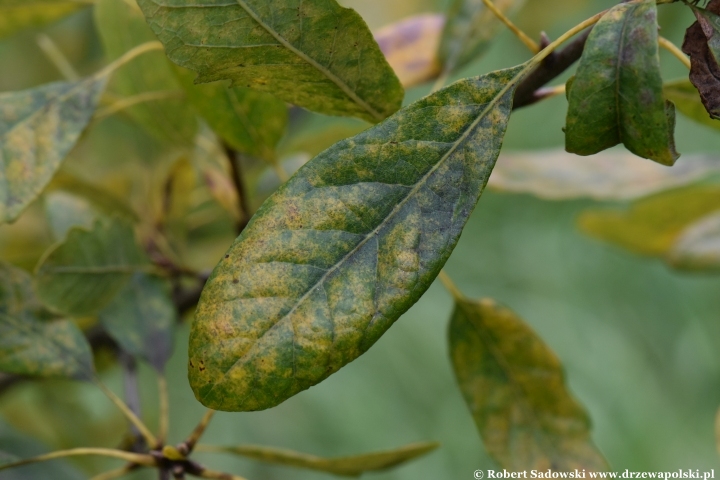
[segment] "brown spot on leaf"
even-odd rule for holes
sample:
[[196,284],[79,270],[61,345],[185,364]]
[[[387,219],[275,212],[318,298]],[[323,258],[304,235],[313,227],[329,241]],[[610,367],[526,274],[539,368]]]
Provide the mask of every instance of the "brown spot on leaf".
[[[700,22],[696,21],[687,29],[682,48],[683,52],[690,56],[691,62],[690,80],[699,92],[703,104],[712,118],[720,119],[720,67],[714,57],[708,45],[708,38]],[[705,8],[711,12],[720,15],[720,0],[712,0]],[[699,19],[702,18],[696,13]]]

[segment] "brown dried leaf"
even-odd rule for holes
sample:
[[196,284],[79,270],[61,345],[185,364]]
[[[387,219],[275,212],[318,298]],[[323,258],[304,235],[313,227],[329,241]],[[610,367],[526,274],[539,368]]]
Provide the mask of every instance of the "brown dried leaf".
[[[691,62],[690,80],[699,92],[704,106],[712,118],[720,119],[720,66],[713,55],[708,44],[708,39],[700,22],[696,21],[687,29],[682,48],[683,52],[690,56]],[[715,14],[720,14],[720,0],[713,0],[707,5],[706,9]]]

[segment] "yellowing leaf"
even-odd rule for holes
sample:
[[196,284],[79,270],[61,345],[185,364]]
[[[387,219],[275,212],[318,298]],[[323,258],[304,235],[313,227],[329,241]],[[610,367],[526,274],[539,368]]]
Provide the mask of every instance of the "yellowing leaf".
[[273,94],[285,101],[312,110],[331,115],[356,116],[374,123],[387,117],[400,107],[403,97],[403,89],[378,47],[362,18],[353,10],[340,7],[335,0],[243,0],[221,3],[210,0],[140,0],[139,4],[153,30],[164,45],[171,61],[199,73],[196,83],[206,83],[230,78],[235,86],[253,88]]
[[442,30],[445,20],[444,15],[434,14],[422,14],[407,18],[381,28],[373,34],[388,62],[404,87],[408,88],[437,77],[441,71],[441,66],[437,54]]
[[590,440],[590,423],[586,413],[567,390],[563,370],[557,357],[527,325],[511,311],[490,300],[475,301],[463,299],[457,300],[450,324],[449,337],[452,362],[458,382],[489,454],[504,468],[511,471],[536,470],[570,471],[574,470],[603,471],[607,469],[607,463]]
[[85,6],[92,4],[92,1],[72,0],[0,0],[0,38],[9,36],[23,29],[31,27],[39,27],[51,23],[68,15]]
[[[194,111],[188,107],[182,88],[175,76],[172,65],[161,50],[145,53],[124,66],[114,74],[111,86],[113,90],[128,98],[138,95],[157,94],[163,97],[155,100],[141,102],[124,110],[145,130],[159,140],[175,145],[186,146],[192,145],[197,128],[197,121]],[[111,60],[116,59],[134,47],[146,42],[157,40],[146,22],[140,9],[134,4],[135,0],[98,0],[94,10],[95,20],[107,57]],[[170,95],[173,91],[177,95]]]
[[36,286],[37,294],[44,304],[59,312],[74,316],[80,316],[92,314],[104,307],[122,290],[135,272],[148,269],[144,255],[136,244],[132,228],[120,220],[95,221],[92,230],[76,227],[70,229],[64,241],[51,248],[40,261],[36,273]]
[[324,472],[340,476],[355,477],[367,472],[383,471],[400,465],[435,450],[439,445],[435,443],[418,443],[405,446],[397,449],[360,455],[334,458],[324,458],[288,450],[262,446],[244,445],[229,447],[200,446],[199,451],[232,453],[264,462]]
[[489,187],[497,190],[516,193],[526,193],[553,200],[580,198],[591,198],[601,200],[615,200],[634,199],[662,191],[687,185],[720,173],[720,158],[707,155],[689,155],[671,169],[625,152],[604,152],[579,160],[577,156],[560,150],[533,152],[514,152],[501,155],[488,183]]
[[[485,52],[491,41],[503,26],[496,16],[487,8],[482,0],[454,0],[448,14],[448,18],[443,30],[439,53],[444,70],[448,72],[452,72],[462,67]],[[520,9],[526,0],[493,0],[496,7],[508,16]]]
[[720,131],[720,121],[714,119],[709,115],[702,102],[698,91],[689,80],[684,79],[667,83],[663,86],[663,92],[665,97],[676,105],[678,111],[689,118],[701,124]]
[[675,151],[674,138],[675,116],[673,103],[663,100],[658,48],[657,8],[654,0],[644,0],[617,5],[609,10],[593,28],[585,46],[574,81],[568,83],[568,111],[565,131],[567,151],[581,155],[592,155],[622,142],[633,154],[667,165],[673,165],[679,154]]
[[320,382],[365,352],[428,288],[451,253],[497,159],[511,108],[514,89],[526,70],[522,66],[460,81],[408,106],[375,127],[334,145],[306,164],[263,205],[214,270],[202,293],[190,337],[189,380],[196,396],[204,405],[217,410],[247,411],[267,409]]
[[594,237],[619,245],[636,253],[654,256],[664,256],[674,245],[682,231],[690,224],[715,211],[720,209],[720,186],[712,185],[700,185],[662,193],[635,202],[626,210],[611,209],[591,210],[583,213],[579,219],[579,226],[586,233]]
[[36,198],[49,182],[59,167],[61,162],[74,146],[93,114],[106,83],[106,76],[98,76],[75,82],[53,83],[25,91],[0,94],[0,224],[15,220],[26,207]]

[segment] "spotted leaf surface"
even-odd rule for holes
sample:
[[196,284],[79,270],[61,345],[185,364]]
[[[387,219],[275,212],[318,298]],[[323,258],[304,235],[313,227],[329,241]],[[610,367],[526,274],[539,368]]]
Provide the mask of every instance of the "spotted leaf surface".
[[458,382],[489,454],[504,468],[513,471],[532,469],[560,471],[584,470],[603,471],[607,469],[606,462],[591,441],[589,433],[590,423],[585,411],[568,392],[560,362],[546,344],[513,312],[489,300],[475,301],[463,299],[456,302],[449,329],[451,358]]
[[164,45],[171,61],[198,73],[197,84],[229,79],[237,86],[253,88],[271,93],[288,102],[312,110],[331,115],[356,116],[374,123],[387,117],[399,108],[403,97],[403,89],[378,47],[364,21],[355,11],[341,7],[333,0],[140,0],[139,4],[153,30]]
[[91,4],[93,2],[78,0],[0,0],[0,38],[9,36],[25,28],[42,26],[60,19],[70,14],[83,7]]
[[500,149],[521,67],[460,81],[409,106],[377,126],[338,143],[314,158],[267,200],[212,273],[200,300],[190,339],[189,378],[196,397],[208,407],[221,410],[258,410],[270,408],[319,382],[365,352],[429,287],[458,241],[461,232],[486,183]]
[[[440,58],[445,70],[449,72],[455,71],[481,55],[489,46],[491,41],[503,26],[494,13],[487,8],[482,0],[455,0],[450,8],[445,26],[442,35],[439,50]],[[526,0],[495,0],[494,5],[507,16],[520,9]]]
[[[111,90],[125,99],[136,98],[140,95],[148,99],[124,110],[136,122],[155,138],[161,141],[183,146],[191,146],[197,129],[196,114],[188,106],[181,87],[175,76],[172,65],[162,51],[146,52],[121,68],[113,76]],[[111,60],[115,60],[134,47],[147,42],[157,40],[146,22],[142,13],[133,0],[99,0],[94,9],[95,22],[107,57]]]
[[32,278],[29,273],[6,262],[0,261],[0,313],[4,313],[13,316],[21,316],[28,312],[35,312],[42,308],[40,303],[35,294],[32,282]]
[[275,147],[285,131],[288,120],[287,104],[270,94],[247,88],[237,87],[229,87],[228,82],[215,82],[208,84],[194,84],[195,73],[178,67],[176,72],[191,104],[207,122],[214,132],[236,151],[271,162],[276,161]]
[[134,273],[147,268],[146,260],[135,241],[134,233],[131,227],[119,220],[96,221],[91,230],[80,227],[74,227],[69,230],[64,241],[51,248],[41,259],[36,272],[36,287],[39,298],[48,306],[61,313],[76,316],[91,315],[104,307],[123,289]]
[[233,447],[204,447],[204,451],[231,453],[264,462],[324,472],[340,476],[356,477],[366,472],[381,471],[398,466],[435,450],[440,445],[427,442],[408,445],[397,449],[352,456],[332,458],[324,458],[289,450],[253,445],[241,445]]
[[25,91],[0,94],[0,224],[14,220],[36,198],[51,179],[68,153],[72,149],[94,113],[106,83],[106,77],[92,77],[81,81],[53,83]]
[[567,151],[581,155],[592,155],[622,142],[632,153],[665,165],[673,165],[678,156],[674,144],[675,109],[673,103],[663,100],[659,62],[657,12],[654,0],[645,0],[641,2],[625,3],[615,6],[594,27],[588,39],[574,80],[568,83],[568,111],[565,131]]
[[82,333],[75,324],[67,320],[42,321],[30,318],[20,318],[0,312],[0,372],[47,377],[67,377],[85,380],[90,380],[93,374],[92,355],[89,345]]
[[177,319],[177,313],[171,298],[169,286],[162,280],[143,273],[136,273],[131,280],[110,304],[98,314],[100,322],[111,337],[115,339],[125,352],[146,360],[161,373],[172,352],[172,341],[173,329]]

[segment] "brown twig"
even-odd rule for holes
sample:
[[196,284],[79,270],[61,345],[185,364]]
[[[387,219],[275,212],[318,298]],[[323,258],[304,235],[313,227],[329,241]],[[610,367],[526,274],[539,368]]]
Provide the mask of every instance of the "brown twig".
[[239,153],[226,144],[223,144],[223,147],[230,164],[232,175],[232,180],[238,195],[240,218],[237,225],[237,233],[242,232],[252,216],[249,207],[248,197],[242,169],[242,159]]

